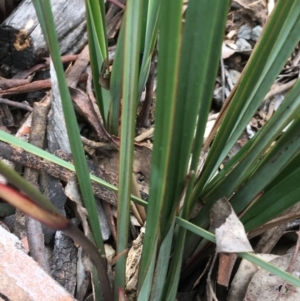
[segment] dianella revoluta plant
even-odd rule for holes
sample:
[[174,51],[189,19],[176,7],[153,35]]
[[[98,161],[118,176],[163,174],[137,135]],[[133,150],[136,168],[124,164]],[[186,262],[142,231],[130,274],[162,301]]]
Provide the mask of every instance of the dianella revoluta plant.
[[[182,13],[183,0],[127,0],[111,71],[107,65],[108,57],[104,1],[86,0],[87,24],[94,89],[105,126],[109,133],[120,137],[120,150],[117,229],[117,253],[121,254],[115,266],[114,300],[122,299],[120,293],[125,287],[125,276],[126,250],[129,240],[130,202],[134,200],[147,208],[146,228],[139,270],[137,290],[137,300],[175,300],[182,274],[189,274],[196,264],[194,260],[214,237],[207,229],[209,224],[208,215],[212,205],[224,196],[229,200],[237,214],[243,212],[241,219],[247,231],[253,230],[276,216],[299,201],[300,197],[297,179],[300,175],[299,159],[300,85],[297,81],[276,112],[260,131],[219,171],[220,166],[259,106],[300,39],[300,2],[296,0],[278,0],[260,38],[237,84],[226,101],[210,137],[204,143],[203,138],[212,98],[219,64],[227,14],[231,1],[189,0],[184,23]],[[157,80],[154,140],[151,167],[149,197],[147,203],[132,196],[132,168],[136,122],[137,106],[148,76],[156,44],[158,49]],[[52,17],[48,10],[49,1],[34,1],[58,76],[64,77],[59,55]],[[102,253],[102,239],[92,211],[94,199],[89,187],[86,194],[82,192],[90,217],[94,240]],[[280,276],[294,285],[300,286],[299,280],[250,254],[243,253],[239,255]],[[85,166],[84,154],[79,142],[72,147],[72,153],[80,149],[78,156],[73,154],[79,183],[80,177],[91,178]],[[73,109],[66,83],[62,78],[60,89],[67,100],[64,109],[66,124],[74,128],[75,118],[69,121],[67,116]],[[25,143],[18,142],[1,132],[1,140],[29,148]],[[191,221],[189,217],[196,203],[201,204],[201,209]],[[37,153],[54,161],[55,159],[44,152]],[[79,136],[79,131],[69,130],[69,135]],[[112,189],[117,189],[100,180],[92,178]],[[107,79],[108,85],[103,85],[99,78]],[[109,294],[102,285],[102,296]],[[204,162],[200,169],[200,160]]]

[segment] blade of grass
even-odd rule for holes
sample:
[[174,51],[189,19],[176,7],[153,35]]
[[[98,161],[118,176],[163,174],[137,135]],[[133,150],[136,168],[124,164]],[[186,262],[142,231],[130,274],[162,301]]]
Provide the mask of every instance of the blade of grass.
[[[152,163],[150,179],[150,191],[148,203],[146,233],[145,233],[143,250],[140,265],[138,285],[139,299],[148,300],[150,285],[153,275],[153,270],[149,268],[152,261],[156,262],[156,247],[159,247],[171,226],[170,217],[174,215],[174,205],[170,202],[178,202],[178,198],[171,198],[175,195],[179,195],[181,187],[178,187],[173,190],[176,176],[176,171],[170,172],[170,164],[176,165],[170,158],[172,151],[172,128],[174,124],[176,90],[175,89],[178,79],[180,46],[181,14],[182,0],[173,1],[171,6],[167,0],[161,1],[160,25],[160,39],[158,65],[158,78],[156,112],[156,129],[154,132],[154,145],[152,157]],[[167,221],[162,217],[167,215],[168,211]],[[172,196],[166,195],[172,193]],[[177,204],[175,203],[175,209]]]
[[142,53],[142,50],[144,46],[146,33],[147,19],[147,15],[149,3],[149,0],[144,0],[143,3],[143,7],[141,12],[142,16],[141,18],[141,22],[140,27],[141,25],[140,32],[140,53]]
[[[139,55],[143,54],[143,57],[140,69],[138,89],[138,99],[139,99],[146,82],[148,76],[152,54],[154,50],[157,34],[157,23],[160,0],[152,0],[150,1],[144,1],[143,8],[143,12],[141,32],[140,34],[141,38],[140,50]],[[119,129],[120,101],[121,99],[122,87],[121,83],[122,79],[123,53],[124,43],[124,31],[122,25],[119,35],[115,58],[111,78],[111,95],[112,101],[109,116],[109,132],[115,135],[118,135]],[[123,19],[124,24],[126,15]]]
[[[276,140],[280,135],[285,127],[299,114],[300,108],[300,79],[295,84],[293,88],[288,94],[276,112],[267,123],[257,134],[253,139],[253,141],[249,141],[247,144],[251,145],[239,160],[239,161],[234,164],[239,163],[231,171],[227,171],[226,174],[217,175],[203,192],[201,196],[208,204],[212,200],[216,200],[224,196],[229,197],[237,188],[240,185],[249,177],[250,172],[252,172],[251,166],[255,166],[255,161],[259,160],[270,146],[272,142]],[[211,189],[211,196],[206,192]]]
[[165,282],[163,281],[166,277],[168,270],[169,266],[165,263],[169,261],[173,237],[174,228],[174,224],[170,228],[169,232],[166,236],[161,245],[157,258],[156,268],[154,273],[152,285],[151,290],[150,300],[165,300],[162,297],[165,286]]
[[[300,117],[298,117],[290,126],[285,133],[284,133],[267,154],[264,159],[262,159],[259,165],[253,173],[252,177],[234,194],[230,201],[233,207],[237,213],[241,212],[255,197],[257,195],[265,188],[286,165],[289,161],[298,151],[300,146],[300,142],[298,130],[300,125]],[[260,200],[256,201],[260,203]]]
[[[241,219],[245,223],[250,221],[251,223],[255,223],[257,218],[257,223],[260,223],[259,216],[265,219],[269,219],[268,215],[272,218],[279,213],[279,206],[283,212],[293,200],[287,202],[286,198],[290,198],[289,194],[292,194],[294,190],[298,188],[296,179],[299,172],[300,156],[299,151],[294,157],[289,160],[289,162],[271,182],[270,184],[265,187],[264,192],[260,199],[253,204],[243,215]],[[297,202],[299,198],[296,194],[295,197],[294,202]],[[254,218],[254,222],[250,220]],[[276,214],[273,212],[276,211]]]
[[108,119],[108,128],[110,133],[119,136],[119,127],[120,111],[122,95],[123,62],[124,60],[124,46],[125,32],[124,25],[126,21],[126,14],[123,18],[122,25],[119,33],[114,62],[111,76],[110,89],[111,97],[111,101]]
[[[208,99],[212,99],[214,84],[217,73],[227,13],[230,1],[223,1],[217,4],[207,0],[204,1],[190,0],[188,6],[183,34],[180,68],[179,74],[177,102],[182,102],[183,106],[177,119],[182,129],[182,139],[177,147],[180,149],[180,158],[179,162],[183,162],[180,166],[179,177],[184,178],[188,168],[188,163],[192,154],[190,173],[187,177],[187,186],[182,216],[187,219],[191,209],[191,195],[203,140],[203,136],[211,103]],[[176,238],[176,242],[171,264],[164,292],[164,300],[175,298],[183,252],[185,233],[185,229],[180,228]],[[196,134],[194,134],[195,128],[197,129]]]
[[143,57],[141,65],[141,69],[139,79],[138,94],[140,98],[144,87],[148,77],[152,55],[154,50],[157,38],[158,28],[158,20],[160,8],[160,0],[148,0],[148,6],[146,20],[144,35],[144,40],[142,46],[142,51]]
[[[117,252],[120,253],[126,249],[128,245],[128,237],[130,210],[130,198],[132,186],[133,152],[134,148],[135,126],[135,120],[137,104],[137,89],[139,66],[140,34],[139,35],[141,20],[142,2],[138,0],[128,0],[126,4],[126,17],[124,30],[126,38],[124,41],[124,51],[123,82],[122,86],[123,94],[122,112],[121,135],[119,170],[118,214],[117,233]],[[115,298],[117,299],[118,292],[120,288],[125,288],[125,276],[126,256],[125,254],[118,259],[116,266],[115,283]]]
[[108,56],[107,46],[106,25],[103,9],[104,9],[104,4],[102,0],[100,0],[100,4],[95,1],[86,0],[87,27],[88,35],[90,56],[91,66],[93,77],[93,85],[98,105],[103,119],[104,125],[107,125],[108,120],[108,114],[110,103],[110,93],[104,88],[100,86],[99,81],[103,63]]
[[241,220],[245,226],[247,232],[252,230],[260,226],[269,221],[300,201],[300,189],[299,184],[300,170],[298,169],[293,172],[287,177],[266,193],[242,216]]
[[[155,255],[157,251],[157,239],[154,243],[153,254],[155,256],[152,256],[148,269],[148,273],[147,273],[145,278],[144,283],[140,291],[139,291],[137,300],[140,301],[150,300],[149,299],[149,298],[151,291],[152,283],[152,279],[154,271],[156,261],[156,257]],[[144,250],[144,245],[143,248]]]
[[[183,133],[183,138],[180,145],[181,156],[185,163],[181,165],[180,176],[183,177],[187,172],[187,168],[191,153],[192,157],[190,170],[196,172],[200,155],[207,119],[211,104],[210,100],[212,99],[219,62],[227,13],[230,1],[226,1],[216,4],[208,0],[204,0],[200,3],[196,0],[190,0],[187,11],[182,46],[182,53],[179,82],[177,87],[178,91],[177,101],[184,104],[182,109],[184,119],[182,123]],[[192,204],[187,198],[188,203],[186,210],[188,215]],[[203,12],[209,12],[206,16]],[[195,29],[195,23],[197,23],[197,29]],[[193,133],[196,127],[196,134]],[[178,118],[182,118],[182,114]]]
[[278,1],[276,6],[272,14],[267,23],[261,38],[254,51],[242,75],[242,79],[233,98],[228,111],[216,136],[202,172],[197,183],[193,196],[193,202],[196,202],[204,186],[232,147],[251,118],[279,72],[282,68],[300,38],[300,20],[299,16],[300,12],[300,1]]
[[[163,300],[171,301],[175,300],[178,289],[178,285],[180,277],[181,269],[182,265],[181,264],[183,255],[185,238],[186,236],[186,229],[182,227],[179,227],[179,233],[174,239],[174,243],[175,247],[177,244],[181,247],[177,247],[174,252],[172,260],[169,271],[168,272],[168,276],[167,283],[168,287],[165,287]],[[176,259],[178,259],[178,262],[176,266],[176,263]],[[169,279],[172,277],[171,281]]]
[[[198,155],[200,151],[202,142],[202,136],[201,131],[204,132],[205,120],[209,110],[209,102],[207,102],[207,96],[213,93],[213,84],[207,85],[207,76],[216,76],[217,68],[221,47],[215,47],[216,40],[221,44],[223,35],[221,32],[215,41],[212,35],[214,47],[210,49],[207,47],[202,52],[207,51],[206,55],[200,56],[202,43],[195,43],[192,53],[189,53],[188,47],[194,39],[197,41],[201,40],[198,35],[202,33],[199,31],[192,30],[186,41],[183,42],[183,49],[179,51],[184,54],[180,63],[181,68],[178,72],[174,66],[174,62],[179,61],[173,48],[178,49],[178,45],[172,48],[173,54],[167,52],[170,46],[170,38],[167,42],[167,46],[162,43],[168,39],[160,38],[163,42],[159,45],[158,76],[160,75],[161,67],[164,73],[167,69],[169,75],[164,74],[163,81],[163,86],[162,91],[166,94],[159,94],[160,90],[160,77],[158,77],[158,85],[157,104],[167,97],[168,103],[162,103],[163,108],[157,106],[156,110],[158,115],[160,113],[159,109],[164,110],[162,116],[162,125],[170,126],[168,134],[164,137],[162,134],[162,128],[159,119],[160,115],[156,116],[156,125],[159,129],[158,138],[155,132],[153,157],[154,156],[156,143],[158,144],[159,151],[164,150],[170,150],[170,154],[165,157],[166,163],[159,155],[157,166],[166,166],[166,174],[163,169],[159,178],[157,173],[151,178],[150,185],[150,191],[148,213],[147,228],[152,219],[157,229],[151,224],[150,228],[152,240],[155,235],[160,235],[161,243],[164,242],[164,237],[174,219],[176,209],[186,176],[188,163],[191,152],[194,133],[197,121],[197,115],[200,110],[204,119],[199,122],[199,129],[200,133],[195,152],[195,162],[198,162]],[[168,36],[177,37],[179,31],[169,32],[169,25],[172,29],[178,29],[174,25],[178,26],[181,22],[181,11],[177,15],[172,12],[169,22],[174,22],[171,27],[167,22],[165,9],[169,11],[170,7],[162,5],[162,13],[163,19],[160,30],[161,36],[165,25]],[[163,187],[160,183],[159,192],[154,198],[157,203],[153,207],[158,208],[159,212],[156,217],[150,211],[152,181],[167,183]],[[209,66],[207,63],[209,55],[217,57],[216,64]],[[223,16],[221,22],[224,28],[225,19],[224,6],[222,10]],[[162,56],[162,47],[166,47],[166,51],[167,57]],[[166,122],[167,114],[166,106],[169,112],[170,119]],[[205,99],[200,109],[200,98]],[[174,76],[166,83],[166,77],[170,78],[170,74]],[[163,205],[158,205],[159,199],[163,200]],[[199,78],[199,70],[204,69]],[[228,8],[228,2],[225,2],[225,7]],[[203,5],[199,8],[203,11]],[[174,15],[179,18],[176,21]],[[176,166],[171,162],[177,162]],[[215,21],[221,20],[216,17]],[[202,56],[204,60],[198,59]],[[210,28],[208,25],[203,28]],[[194,2],[195,7],[198,3]],[[174,102],[170,103],[173,98]],[[163,278],[160,282],[164,282]]]
[[104,249],[96,207],[90,179],[89,181],[89,171],[87,165],[81,140],[78,126],[75,126],[77,122],[72,102],[66,81],[60,56],[60,52],[51,9],[50,1],[46,0],[42,2],[35,0],[33,2],[49,49],[58,78],[58,83],[62,101],[62,105],[68,134],[76,171],[81,192],[83,196],[84,204],[88,212],[88,216],[94,238],[98,247],[104,255]]
[[97,37],[97,45],[99,45],[102,56],[104,58],[108,57],[107,42],[106,26],[105,11],[105,5],[104,0],[100,0],[94,1],[90,0],[86,0],[86,5],[88,8],[87,10],[89,15],[91,19],[91,21],[95,31],[95,37]]
[[[251,117],[266,93],[288,57],[289,51],[291,52],[294,46],[299,40],[300,24],[299,19],[300,9],[299,2],[295,1],[288,2],[282,1],[278,1],[277,5],[267,23],[261,38],[254,51],[241,77],[239,85],[230,105],[230,111],[227,112],[210,151],[204,167],[196,184],[192,198],[194,204],[203,192],[203,187],[207,185],[207,181],[214,173],[216,168],[221,161],[231,148],[234,142],[232,133],[239,136],[241,131],[245,128],[246,124]],[[209,206],[204,206],[199,214],[193,222],[202,227],[206,227],[208,223],[207,215],[209,208],[217,199],[214,198]],[[187,240],[187,246],[184,253],[186,257],[190,256],[199,239],[192,235],[188,235]],[[249,107],[249,115],[247,119],[244,114],[243,120],[239,122],[239,129],[236,131],[236,121],[240,119],[240,114],[244,111],[244,107]],[[221,190],[216,190],[215,186],[211,186],[210,194],[221,192]],[[230,143],[226,141],[230,138]]]

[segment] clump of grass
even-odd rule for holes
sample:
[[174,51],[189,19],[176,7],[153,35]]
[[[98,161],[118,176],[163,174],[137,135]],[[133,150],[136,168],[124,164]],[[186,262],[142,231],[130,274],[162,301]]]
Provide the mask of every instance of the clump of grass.
[[[154,0],[150,1],[128,0],[121,30],[119,35],[109,90],[102,88],[98,82],[103,63],[107,58],[107,42],[104,12],[104,1],[86,1],[87,19],[91,60],[95,92],[105,125],[111,133],[118,134],[119,116],[121,110],[119,186],[118,197],[118,234],[117,253],[122,254],[118,260],[115,272],[114,299],[118,301],[120,289],[125,288],[125,266],[126,254],[122,251],[127,248],[132,181],[132,161],[137,102],[146,81],[155,44],[158,43],[157,93],[154,141],[149,197],[147,205],[147,222],[137,288],[137,300],[174,300],[176,296],[182,265],[190,259],[196,249],[200,252],[206,245],[205,239],[214,241],[213,235],[207,231],[209,209],[222,197],[228,197],[236,213],[244,212],[242,220],[248,232],[270,220],[297,202],[299,198],[297,182],[291,180],[299,178],[300,169],[298,163],[300,142],[298,138],[300,93],[300,84],[298,80],[277,111],[266,125],[232,158],[221,172],[217,173],[218,168],[248,123],[300,39],[300,3],[296,0],[287,1],[279,0],[249,61],[237,86],[229,97],[215,129],[216,133],[200,174],[196,175],[203,142],[203,137],[212,97],[219,61],[227,13],[230,1],[189,0],[185,23],[181,20],[182,0]],[[43,30],[59,79],[65,117],[72,148],[75,166],[81,190],[89,215],[94,238],[99,249],[103,251],[98,221],[94,211],[94,200],[81,144],[71,101],[64,77],[48,0],[42,2],[35,0],[35,4]],[[295,285],[300,286],[298,279],[258,259],[252,254],[239,254]],[[188,218],[194,206],[199,199],[203,200],[202,208],[191,223]],[[263,191],[264,195],[251,206],[248,205]],[[291,122],[286,132],[281,131]]]

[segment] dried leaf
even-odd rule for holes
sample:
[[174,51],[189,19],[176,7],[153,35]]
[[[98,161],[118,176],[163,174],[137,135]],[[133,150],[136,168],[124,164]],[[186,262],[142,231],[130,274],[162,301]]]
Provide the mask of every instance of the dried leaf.
[[[244,300],[251,301],[270,301],[277,300],[278,295],[285,281],[279,277],[274,275],[267,271],[263,269],[261,269],[254,275],[250,283]],[[300,300],[300,288],[288,284],[285,288],[280,300],[295,301]],[[293,254],[287,254],[274,259],[270,263],[284,270],[287,269],[291,261]],[[299,277],[300,265],[300,255],[298,255],[295,263],[293,267],[293,274],[297,277]]]
[[222,59],[225,59],[229,57],[235,53],[236,51],[236,50],[231,48],[228,46],[223,42],[222,47],[222,55],[221,53]]
[[216,238],[217,252],[231,253],[246,252],[254,252],[248,240],[242,224],[234,212],[233,209],[229,203],[226,198],[222,198],[216,202],[212,208],[210,213],[211,227],[213,232],[215,232]]
[[[257,266],[245,259],[242,259],[237,272],[236,273],[230,285],[227,301],[239,301],[244,299],[248,286],[252,278],[257,271],[261,269],[259,266]],[[271,254],[270,254],[256,254],[256,256],[263,260],[267,262],[269,262],[275,258],[279,256]]]

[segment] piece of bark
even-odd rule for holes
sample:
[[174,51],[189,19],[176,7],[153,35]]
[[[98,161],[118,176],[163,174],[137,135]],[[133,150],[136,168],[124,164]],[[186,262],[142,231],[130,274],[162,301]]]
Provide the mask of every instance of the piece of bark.
[[[28,237],[28,241],[31,249],[31,255],[43,268],[47,268],[46,264],[46,260],[39,258],[40,251],[43,247],[44,242],[42,232],[41,223],[33,221],[28,221],[23,212],[17,209],[15,216],[14,234],[21,239],[27,235]],[[42,118],[42,113],[40,109],[45,109],[40,107],[35,102],[34,107],[34,112],[32,120],[30,136],[29,139],[32,144],[41,148],[44,140],[43,136],[45,132],[45,120],[48,109],[48,107],[44,113],[44,118]],[[24,178],[34,186],[37,188],[38,186],[38,178],[39,172],[36,170],[28,168],[25,168],[24,173]],[[28,227],[26,230],[26,219]],[[40,239],[42,239],[42,243],[41,244]],[[38,244],[39,246],[35,248]],[[29,237],[28,234],[28,230],[29,232]]]
[[48,122],[47,137],[48,143],[47,145],[50,153],[53,153],[59,149],[67,153],[71,153],[71,149],[70,145],[64,117],[63,112],[62,102],[59,90],[57,76],[53,64],[50,64],[51,86],[52,84],[51,99],[51,109],[49,115]]
[[45,79],[47,80],[40,80],[34,81],[30,83],[22,85],[5,90],[1,91],[1,95],[3,96],[8,95],[22,94],[37,91],[39,91],[43,89],[48,89],[51,87],[51,83],[49,79]]
[[[40,176],[40,189],[43,193],[43,194],[59,211],[63,216],[67,216],[66,215],[64,207],[67,199],[60,181],[50,176],[44,172],[42,172]],[[42,225],[45,243],[49,244],[53,237],[56,231],[46,226],[47,225]]]
[[83,229],[84,234],[88,237],[90,235],[91,231],[88,222],[88,216],[87,209],[84,207],[82,199],[80,194],[77,188],[77,185],[75,179],[76,179],[75,174],[70,182],[70,179],[64,189],[65,194],[69,200],[68,205],[69,208],[71,208],[76,217],[81,221],[81,225]]
[[62,168],[55,164],[48,161],[44,160],[37,156],[30,153],[19,148],[15,148],[7,144],[0,142],[0,156],[15,163],[20,164],[26,167],[30,167],[40,171],[43,171],[50,175],[54,177],[62,180],[66,182],[73,173],[67,169]]
[[88,274],[84,272],[84,277],[81,282],[79,286],[77,283],[77,287],[76,298],[78,301],[82,301],[87,300],[85,297],[87,294],[91,285],[91,279],[90,274]]
[[[17,71],[27,69],[49,53],[31,0],[24,0],[17,8],[0,26],[0,55],[1,69],[8,73],[15,74]],[[51,0],[51,6],[53,14],[61,52],[62,54],[78,52],[87,42],[85,11],[85,4],[83,0],[71,0],[67,1],[61,0]]]
[[76,286],[77,253],[77,249],[74,245],[73,240],[60,231],[57,231],[55,237],[55,242],[51,264],[50,266],[52,277],[61,285],[71,294],[74,295]]
[[221,253],[220,252],[219,257],[218,275],[217,282],[218,284],[226,287],[227,288],[228,288],[230,279],[231,277],[233,268],[237,258],[237,255],[234,253]]
[[0,126],[12,127],[15,126],[14,120],[10,110],[8,106],[5,104],[0,104]]
[[[44,236],[42,230],[42,226],[40,222],[26,215],[26,229],[29,247],[30,249],[30,254],[34,260],[36,260],[45,271],[48,272],[50,271],[47,260],[44,243]],[[30,143],[42,149],[44,143],[46,127],[46,120],[47,114],[49,110],[49,105],[34,103],[34,107],[32,119],[32,126],[29,139]],[[29,168],[25,168],[24,173],[24,178],[38,189],[38,183],[39,173],[37,170]]]
[[91,286],[91,275],[86,268],[85,259],[87,255],[86,254],[81,247],[78,248],[77,257],[77,282],[76,293],[76,297],[78,301],[82,301],[87,300],[86,296]]
[[[81,196],[78,190],[77,183],[76,185],[75,177],[73,177],[72,181],[68,181],[67,185],[65,187],[65,193],[71,202],[69,202],[69,206],[72,208],[75,215],[81,222],[84,232],[87,237],[90,235],[91,231],[88,222],[87,218],[88,216],[87,211],[84,207]],[[102,206],[99,200],[96,197],[96,203],[99,223],[103,240],[108,240],[111,234],[106,218],[104,214]]]
[[8,228],[10,232],[14,232],[14,224],[15,214],[14,214],[4,217],[3,222],[4,220],[4,223]]
[[[73,294],[75,294],[76,283],[77,255],[77,251],[72,240],[60,231],[57,231],[55,237],[55,244],[51,269],[53,277],[66,289]],[[53,65],[50,61],[50,71],[52,87],[51,95],[52,101],[51,113],[49,117],[48,136],[48,148],[52,154],[59,149],[61,149],[67,153],[71,153],[71,149],[63,113],[62,102],[60,92],[58,86],[58,79]],[[79,188],[76,184],[76,177],[70,177],[67,181],[67,185],[73,185],[74,192],[80,196]],[[69,83],[76,85],[82,72],[83,71],[77,69],[78,71],[77,77],[73,78],[73,84],[71,80]],[[59,180],[52,178],[53,182],[58,184]],[[78,61],[76,65],[78,65]]]

